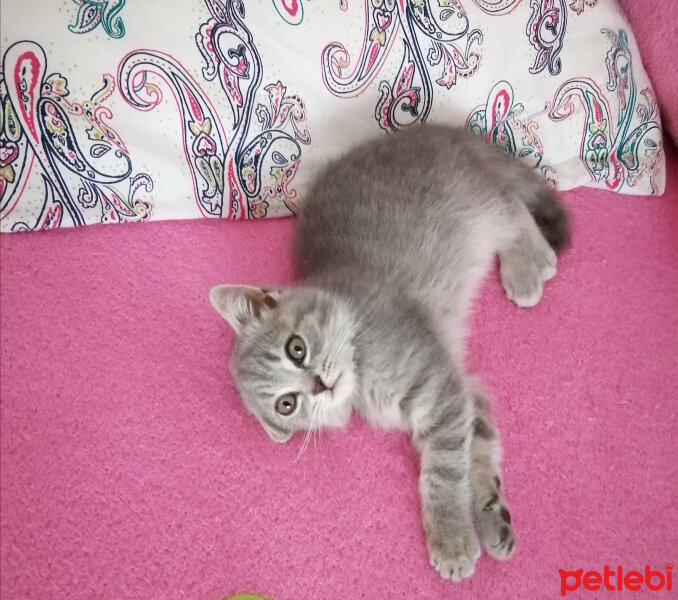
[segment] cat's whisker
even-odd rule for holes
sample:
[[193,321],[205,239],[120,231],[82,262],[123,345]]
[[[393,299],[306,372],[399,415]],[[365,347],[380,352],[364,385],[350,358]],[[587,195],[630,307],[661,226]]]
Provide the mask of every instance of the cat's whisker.
[[322,403],[316,403],[316,411],[315,409],[311,427],[312,425],[313,434],[314,448],[316,452],[318,451],[317,440],[320,429],[321,417],[322,407]]
[[318,409],[317,414],[314,425],[314,447],[317,455],[319,453],[323,462],[325,469],[327,469],[324,456],[321,436],[322,430],[322,418],[323,408],[322,403],[318,403]]
[[[316,404],[313,408],[311,412],[310,419],[310,423],[308,428],[305,432],[304,438],[301,446],[295,460],[298,461],[303,453],[305,453],[307,449],[315,428],[315,423],[319,417],[318,412],[319,414],[320,405]],[[315,446],[315,439],[314,444]]]
[[295,462],[299,460],[304,453],[308,444],[308,441],[310,436],[310,432],[311,431],[307,430],[304,435],[304,436],[303,440],[296,457]]
[[320,427],[320,420],[321,406],[319,402],[316,406],[316,410],[314,410],[313,418],[311,422],[311,428],[313,432],[313,436],[314,448],[317,454],[318,451],[317,437]]
[[322,428],[318,428],[317,435],[318,433],[318,443],[320,450],[320,455],[322,460],[323,466],[326,472],[329,473],[329,469],[328,469],[324,450],[324,446],[322,436]]
[[315,425],[314,423],[312,426],[312,435],[313,439],[314,449],[317,455],[318,451],[317,436],[318,430]]
[[313,436],[313,427],[311,426],[307,431],[307,433],[304,446],[304,452],[307,452],[310,442]]
[[[322,426],[324,414],[323,414],[326,408],[326,405],[322,403],[318,403],[317,419],[315,419],[314,430],[315,428],[314,437],[314,445],[316,452],[320,454],[325,471],[329,472],[326,462],[322,437]],[[317,438],[317,444],[315,443]]]
[[305,432],[303,440],[296,457],[295,462],[298,461],[305,452],[309,442],[312,431],[308,428]]

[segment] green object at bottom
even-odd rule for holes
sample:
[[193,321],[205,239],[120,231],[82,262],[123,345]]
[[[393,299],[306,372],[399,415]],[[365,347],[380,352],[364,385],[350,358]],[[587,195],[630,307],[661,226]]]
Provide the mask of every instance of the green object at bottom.
[[227,598],[222,599],[224,600],[272,600],[272,599],[253,594],[240,594]]

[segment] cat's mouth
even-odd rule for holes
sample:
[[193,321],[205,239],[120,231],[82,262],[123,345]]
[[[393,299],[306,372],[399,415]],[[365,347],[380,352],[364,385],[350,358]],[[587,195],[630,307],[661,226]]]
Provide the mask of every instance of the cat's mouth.
[[328,388],[330,395],[332,401],[336,400],[340,395],[338,392],[340,388],[339,385],[341,381],[343,373],[340,373],[334,380],[334,381]]
[[328,388],[331,394],[336,388],[343,374],[344,373],[340,373],[335,379],[333,383]]
[[320,376],[316,376],[315,381],[315,386],[313,392],[314,396],[325,392],[329,392],[332,397],[337,385],[342,377],[342,373],[340,373],[334,380],[331,384],[327,384],[322,380]]

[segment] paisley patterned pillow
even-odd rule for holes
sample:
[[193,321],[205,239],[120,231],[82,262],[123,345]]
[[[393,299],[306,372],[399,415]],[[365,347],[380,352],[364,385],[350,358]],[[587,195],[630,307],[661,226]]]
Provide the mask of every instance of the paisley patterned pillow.
[[2,231],[30,230],[96,223],[196,217],[256,218],[294,214],[318,165],[363,139],[425,121],[459,123],[533,165],[553,185],[563,189],[584,185],[633,194],[662,194],[665,178],[661,131],[655,98],[630,29],[614,0],[264,0],[245,3],[241,0],[72,0],[68,2],[23,1],[3,4],[0,142],[0,214]]

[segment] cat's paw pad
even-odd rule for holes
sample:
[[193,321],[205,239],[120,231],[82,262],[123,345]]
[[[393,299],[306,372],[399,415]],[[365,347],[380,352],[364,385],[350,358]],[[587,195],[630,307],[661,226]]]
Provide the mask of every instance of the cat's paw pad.
[[542,295],[544,278],[539,268],[533,263],[518,263],[511,261],[503,260],[501,264],[500,273],[503,286],[509,299],[519,306],[524,307],[531,307],[537,304]]
[[480,547],[475,533],[472,529],[470,532],[462,534],[449,538],[432,536],[428,543],[428,547],[431,565],[435,568],[444,579],[451,579],[456,582],[472,575],[475,569],[475,564],[480,554]]
[[498,502],[489,502],[484,508],[477,513],[478,519],[478,526],[483,543],[488,553],[495,558],[499,560],[505,560],[511,557],[515,549],[515,533],[511,521],[511,516],[509,511],[505,504]]

